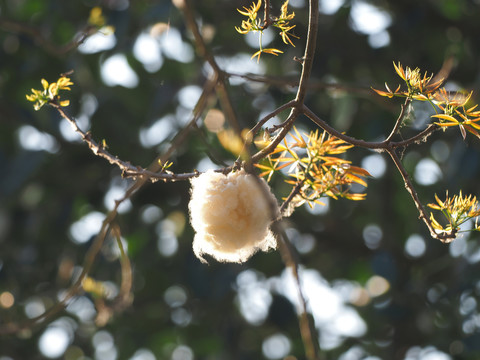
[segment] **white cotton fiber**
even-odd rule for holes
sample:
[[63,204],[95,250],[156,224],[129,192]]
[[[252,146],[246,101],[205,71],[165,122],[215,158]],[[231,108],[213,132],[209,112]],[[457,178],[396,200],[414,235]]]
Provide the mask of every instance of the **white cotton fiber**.
[[207,254],[222,262],[244,262],[258,250],[266,251],[276,247],[276,241],[269,228],[272,218],[271,204],[277,204],[275,199],[264,179],[258,179],[242,170],[226,175],[209,170],[198,177],[191,180],[192,190],[189,206],[191,223],[196,233],[193,243],[193,249],[197,257],[204,261],[203,254]]

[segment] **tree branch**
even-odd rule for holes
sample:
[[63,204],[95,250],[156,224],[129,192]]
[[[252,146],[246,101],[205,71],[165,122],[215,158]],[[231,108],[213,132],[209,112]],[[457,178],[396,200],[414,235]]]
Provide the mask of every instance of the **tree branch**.
[[52,42],[48,39],[44,37],[39,29],[30,25],[2,17],[0,17],[0,28],[11,33],[22,34],[26,35],[32,39],[39,46],[49,53],[58,57],[65,55],[68,52],[77,48],[89,37],[99,31],[96,27],[87,24],[71,41],[63,45],[58,45]]
[[455,239],[457,231],[455,229],[448,233],[437,233],[433,227],[431,222],[425,210],[411,181],[409,175],[400,160],[394,149],[386,149],[386,150],[392,159],[401,175],[404,181],[405,187],[410,194],[420,215],[419,218],[423,220],[430,232],[431,237],[439,240],[445,243],[449,243]]
[[407,109],[411,102],[411,98],[406,98],[405,103],[402,105],[400,114],[399,115],[393,129],[392,130],[389,136],[386,138],[385,142],[389,143],[393,137],[398,131],[402,123],[406,113],[406,109]]

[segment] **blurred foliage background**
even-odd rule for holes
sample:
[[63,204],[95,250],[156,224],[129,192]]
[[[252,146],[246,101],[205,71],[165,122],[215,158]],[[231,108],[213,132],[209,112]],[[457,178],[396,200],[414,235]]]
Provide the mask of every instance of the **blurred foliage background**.
[[[41,78],[54,82],[60,74],[73,70],[69,112],[98,140],[105,139],[111,153],[144,167],[166,148],[177,132],[187,123],[210,70],[198,56],[180,11],[167,0],[82,0],[0,0],[0,308],[0,325],[34,317],[56,303],[77,273],[106,212],[132,182],[122,178],[119,170],[91,153],[54,109],[46,108],[36,113],[24,95],[39,87]],[[332,201],[313,210],[301,207],[285,222],[286,232],[299,253],[305,290],[325,359],[478,359],[480,355],[480,279],[478,234],[466,234],[448,246],[430,238],[394,166],[385,155],[354,148],[348,158],[373,173],[364,202]],[[188,222],[189,183],[157,183],[146,185],[122,208],[118,223],[133,266],[133,305],[112,315],[104,326],[96,322],[95,295],[85,293],[72,300],[66,310],[39,327],[0,337],[0,359],[215,359],[305,359],[296,316],[297,294],[277,252],[256,254],[246,265],[202,263],[191,252],[193,232]],[[447,85],[450,89],[472,89],[477,103],[480,78],[478,27],[479,0],[388,1],[384,0],[322,0],[318,42],[307,105],[336,128],[358,138],[377,141],[388,135],[400,110],[400,102],[375,96],[369,87],[400,83],[393,70],[392,61],[436,73],[449,58],[454,62]],[[210,49],[230,76],[228,90],[242,128],[251,128],[259,118],[294,97],[300,66],[292,57],[302,57],[307,21],[306,0],[289,1],[295,16],[296,48],[283,46],[277,36],[270,44],[286,52],[278,57],[263,55],[259,63],[249,60],[257,42],[234,31],[243,19],[236,9],[251,5],[248,1],[200,0],[191,2]],[[458,131],[436,132],[427,142],[408,148],[402,157],[425,204],[448,191],[478,194],[480,141],[470,136],[464,141]],[[172,172],[188,172],[231,163],[236,158],[221,146],[217,136],[202,123],[174,153]],[[119,252],[113,239],[107,239],[90,275],[116,294],[120,277]],[[91,10],[98,5],[114,34],[93,34],[77,48],[67,46],[86,29]],[[400,130],[405,138],[424,126],[430,110],[419,105],[410,109],[408,125]],[[289,192],[280,177],[273,177],[272,185],[279,200]],[[306,118],[295,124],[303,131],[315,128]],[[238,75],[258,74],[268,81],[250,81]],[[272,1],[277,12],[282,2]],[[219,107],[214,97],[209,107]]]

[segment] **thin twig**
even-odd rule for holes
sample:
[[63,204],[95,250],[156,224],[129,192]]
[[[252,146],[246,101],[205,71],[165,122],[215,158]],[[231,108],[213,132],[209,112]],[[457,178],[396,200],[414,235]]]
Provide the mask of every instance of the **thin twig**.
[[457,232],[454,228],[451,232],[445,233],[437,233],[434,228],[432,224],[430,219],[427,214],[410,179],[409,175],[400,160],[394,149],[386,149],[386,150],[392,159],[401,175],[404,181],[405,187],[410,194],[420,215],[419,214],[419,218],[423,220],[430,232],[431,238],[437,239],[445,243],[449,243],[455,239]]
[[216,85],[217,95],[219,99],[226,117],[230,124],[239,135],[241,131],[227,89],[225,72],[220,67],[212,54],[207,47],[195,18],[190,1],[191,0],[184,0],[179,8],[183,11],[185,21],[187,26],[194,36],[194,42],[199,56],[205,59],[212,68],[217,80]]
[[339,132],[330,126],[305,106],[303,106],[303,113],[328,133],[352,145],[370,149],[386,151],[390,156],[395,164],[403,179],[407,190],[410,194],[419,212],[420,217],[426,224],[432,238],[448,243],[455,239],[456,235],[456,231],[446,233],[438,234],[435,230],[419,198],[414,186],[411,181],[409,175],[395,151],[396,148],[410,145],[426,138],[439,127],[434,124],[430,125],[423,131],[415,136],[400,142],[389,142],[388,139],[381,142],[367,142],[363,140],[359,140]]
[[123,171],[134,171],[139,169],[130,163],[122,160],[116,156],[113,155],[106,150],[104,146],[96,142],[92,137],[90,132],[86,132],[81,129],[74,118],[69,116],[60,105],[53,101],[49,103],[58,111],[60,115],[72,125],[74,131],[80,135],[82,139],[89,147],[94,154],[105,159],[110,163],[119,167]]
[[89,37],[99,31],[96,27],[87,24],[71,41],[63,45],[58,45],[52,42],[43,36],[41,30],[28,24],[9,19],[4,17],[0,17],[0,28],[11,33],[22,34],[26,35],[32,39],[39,46],[49,53],[56,56],[62,56],[72,50],[77,48]]
[[334,128],[329,125],[306,106],[303,104],[302,109],[303,114],[306,116],[321,128],[331,135],[336,137],[352,145],[364,148],[375,150],[385,150],[388,144],[383,141],[381,142],[369,142],[351,137],[344,134],[338,131]]
[[[262,75],[251,73],[245,73],[245,74],[230,72],[225,72],[225,77],[234,77],[239,78],[253,82],[257,82],[280,87],[289,87],[293,88],[299,86],[299,80],[297,77],[289,76],[276,76]],[[339,83],[328,83],[310,78],[307,86],[308,90],[319,90],[323,89],[336,90],[347,93],[354,93],[367,95],[371,95],[371,87],[350,85]]]
[[299,302],[299,327],[304,346],[307,360],[320,360],[320,355],[318,351],[319,347],[316,335],[316,331],[313,323],[307,312],[307,304],[305,296],[303,292],[301,280],[299,272],[299,261],[295,251],[287,238],[286,234],[282,229],[279,223],[275,222],[272,226],[272,229],[277,236],[279,251],[285,264],[286,268],[291,270],[294,281],[297,289]]
[[131,263],[129,258],[125,250],[121,239],[121,235],[119,226],[115,224],[112,228],[112,234],[115,238],[120,252],[121,278],[120,290],[117,296],[114,300],[114,304],[112,305],[117,311],[125,308],[129,306],[133,299],[131,291],[133,283],[133,275]]
[[264,124],[277,115],[287,109],[293,107],[295,107],[297,104],[296,100],[292,100],[282,105],[265,116],[260,120],[257,123],[249,132],[250,135],[255,135],[260,129]]
[[300,76],[299,86],[296,97],[298,107],[299,106],[304,104],[305,97],[307,90],[308,83],[311,73],[312,66],[315,53],[318,28],[318,16],[319,18],[318,5],[319,7],[318,1],[310,0],[309,3],[309,17],[308,26],[307,39],[302,65],[302,72]]
[[4,335],[17,333],[27,329],[31,329],[42,324],[51,319],[60,312],[64,310],[68,304],[68,302],[80,292],[82,291],[82,286],[83,282],[89,273],[98,254],[110,230],[110,224],[116,216],[120,202],[118,202],[112,211],[107,216],[104,220],[100,231],[96,237],[93,243],[90,247],[85,257],[82,270],[76,281],[73,284],[66,292],[61,300],[43,313],[36,317],[20,323],[7,323],[0,326],[0,335]]
[[263,23],[261,27],[262,29],[266,29],[271,25],[272,21],[270,14],[270,0],[264,0],[264,16]]
[[291,191],[287,198],[284,201],[281,206],[279,210],[280,215],[283,217],[283,216],[287,216],[286,214],[288,213],[287,209],[289,208],[291,202],[292,202],[296,195],[298,195],[305,182],[305,178],[304,180],[298,181],[296,185]]
[[266,157],[274,151],[279,143],[283,140],[288,133],[292,127],[295,121],[298,116],[299,112],[296,108],[293,108],[289,116],[285,122],[283,127],[280,131],[270,143],[269,145],[259,151],[251,157],[251,162],[255,163]]
[[[319,14],[318,9],[319,4],[317,0],[309,0],[309,15],[307,39],[302,65],[302,71],[296,96],[296,106],[292,110],[284,128],[280,132],[279,134],[270,145],[276,143],[274,149],[278,144],[286,135],[299,115],[304,104],[307,88],[308,81],[310,77],[315,53],[318,28],[318,18]],[[300,300],[301,310],[299,320],[299,326],[301,335],[304,345],[307,359],[312,360],[317,360],[319,355],[319,348],[315,343],[316,333],[313,325],[308,316],[305,298],[303,294],[301,283],[298,272],[298,262],[293,255],[293,250],[285,240],[284,245],[286,260],[286,264],[292,271],[297,284],[298,294]]]
[[406,110],[410,104],[411,103],[411,99],[410,98],[406,98],[405,103],[402,105],[400,114],[399,115],[393,129],[392,130],[389,136],[386,138],[385,142],[390,142],[393,137],[398,131],[403,121],[406,114]]
[[426,141],[427,138],[437,130],[441,129],[440,128],[437,124],[433,123],[434,124],[429,124],[427,128],[421,132],[410,138],[406,139],[402,141],[394,142],[391,143],[392,148],[406,147],[415,143],[418,143],[422,141]]
[[435,131],[439,129],[439,126],[435,124],[431,124],[423,131],[405,140],[394,142],[387,139],[379,142],[371,142],[360,139],[357,139],[340,132],[328,124],[306,106],[304,105],[302,109],[303,114],[306,116],[322,129],[331,135],[336,137],[352,145],[372,150],[385,151],[388,149],[394,149],[408,146],[423,140],[425,139]]

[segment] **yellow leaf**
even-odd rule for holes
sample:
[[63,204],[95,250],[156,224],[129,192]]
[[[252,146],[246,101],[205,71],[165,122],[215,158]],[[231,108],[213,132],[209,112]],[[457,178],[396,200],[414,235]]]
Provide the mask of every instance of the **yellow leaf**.
[[58,79],[57,84],[60,90],[71,90],[69,86],[74,84],[71,80],[70,78],[63,76],[62,77]]
[[277,54],[280,54],[284,52],[278,49],[272,48],[266,48],[268,49],[263,49],[263,51],[262,52],[270,54],[277,56],[279,55]]
[[432,223],[432,225],[434,228],[435,229],[442,231],[444,230],[442,225],[439,224],[435,218],[434,217],[432,212],[430,215],[430,219]]
[[95,296],[102,297],[104,296],[105,292],[105,287],[102,282],[97,281],[90,277],[86,277],[82,283],[83,290]]
[[381,91],[383,90],[378,90],[374,88],[371,89],[376,92],[378,95],[387,97],[392,98],[394,97],[393,93],[389,92]]
[[54,98],[58,93],[58,84],[56,83],[51,83],[48,88],[48,94],[50,99],[53,100]]
[[398,66],[397,66],[394,61],[393,63],[395,70],[400,77],[405,81],[406,81],[406,78],[404,70],[399,61]]
[[436,210],[441,210],[442,208],[436,204],[431,203],[427,205],[429,207]]
[[297,138],[292,135],[291,136],[297,141],[298,145],[299,146],[303,148],[304,147],[307,145],[302,136],[298,131],[296,127],[294,125],[294,130],[298,138]]
[[364,200],[366,198],[366,194],[356,193],[352,193],[354,194],[346,194],[345,197],[346,198],[349,200],[358,201]]
[[94,26],[99,27],[103,26],[105,23],[105,19],[103,15],[102,16],[102,11],[101,7],[96,6],[98,7],[94,7],[91,9],[88,21],[89,24]]
[[359,184],[365,187],[367,187],[367,183],[361,178],[357,176],[350,174],[347,173],[345,176],[345,178],[351,181]]
[[288,10],[288,6],[289,0],[287,0],[282,4],[281,9],[281,17],[283,18],[287,16]]
[[435,124],[441,127],[448,127],[457,126],[461,123],[441,123],[435,122]]
[[248,30],[243,30],[236,26],[235,27],[236,31],[240,33],[241,34],[246,34],[250,31]]
[[268,166],[260,164],[254,164],[254,166],[260,169],[267,170],[272,170],[274,169],[270,166]]
[[251,59],[253,59],[258,56],[257,62],[259,62],[260,57],[262,52],[262,50],[260,50],[256,52],[252,55]]
[[372,177],[372,175],[366,170],[360,167],[354,166],[351,165],[348,170],[349,172],[354,173],[358,175],[370,177]]
[[253,8],[253,12],[258,12],[262,4],[262,0],[259,0],[255,7]]
[[288,45],[289,44],[293,46],[294,48],[295,46],[291,40],[288,35],[290,35],[285,31],[283,31],[279,34],[281,34],[282,39],[284,43]]
[[459,123],[453,116],[445,114],[436,114],[431,116],[433,117],[445,120],[450,121],[453,123]]
[[314,200],[314,203],[317,204],[324,206],[326,205],[326,204],[318,199]]
[[276,166],[276,170],[280,170],[290,165],[292,162],[289,162],[285,163],[277,167]]
[[477,119],[473,120],[468,120],[464,121],[463,125],[471,126],[479,130],[480,130],[480,124],[477,124],[477,120],[478,122],[480,119]]

